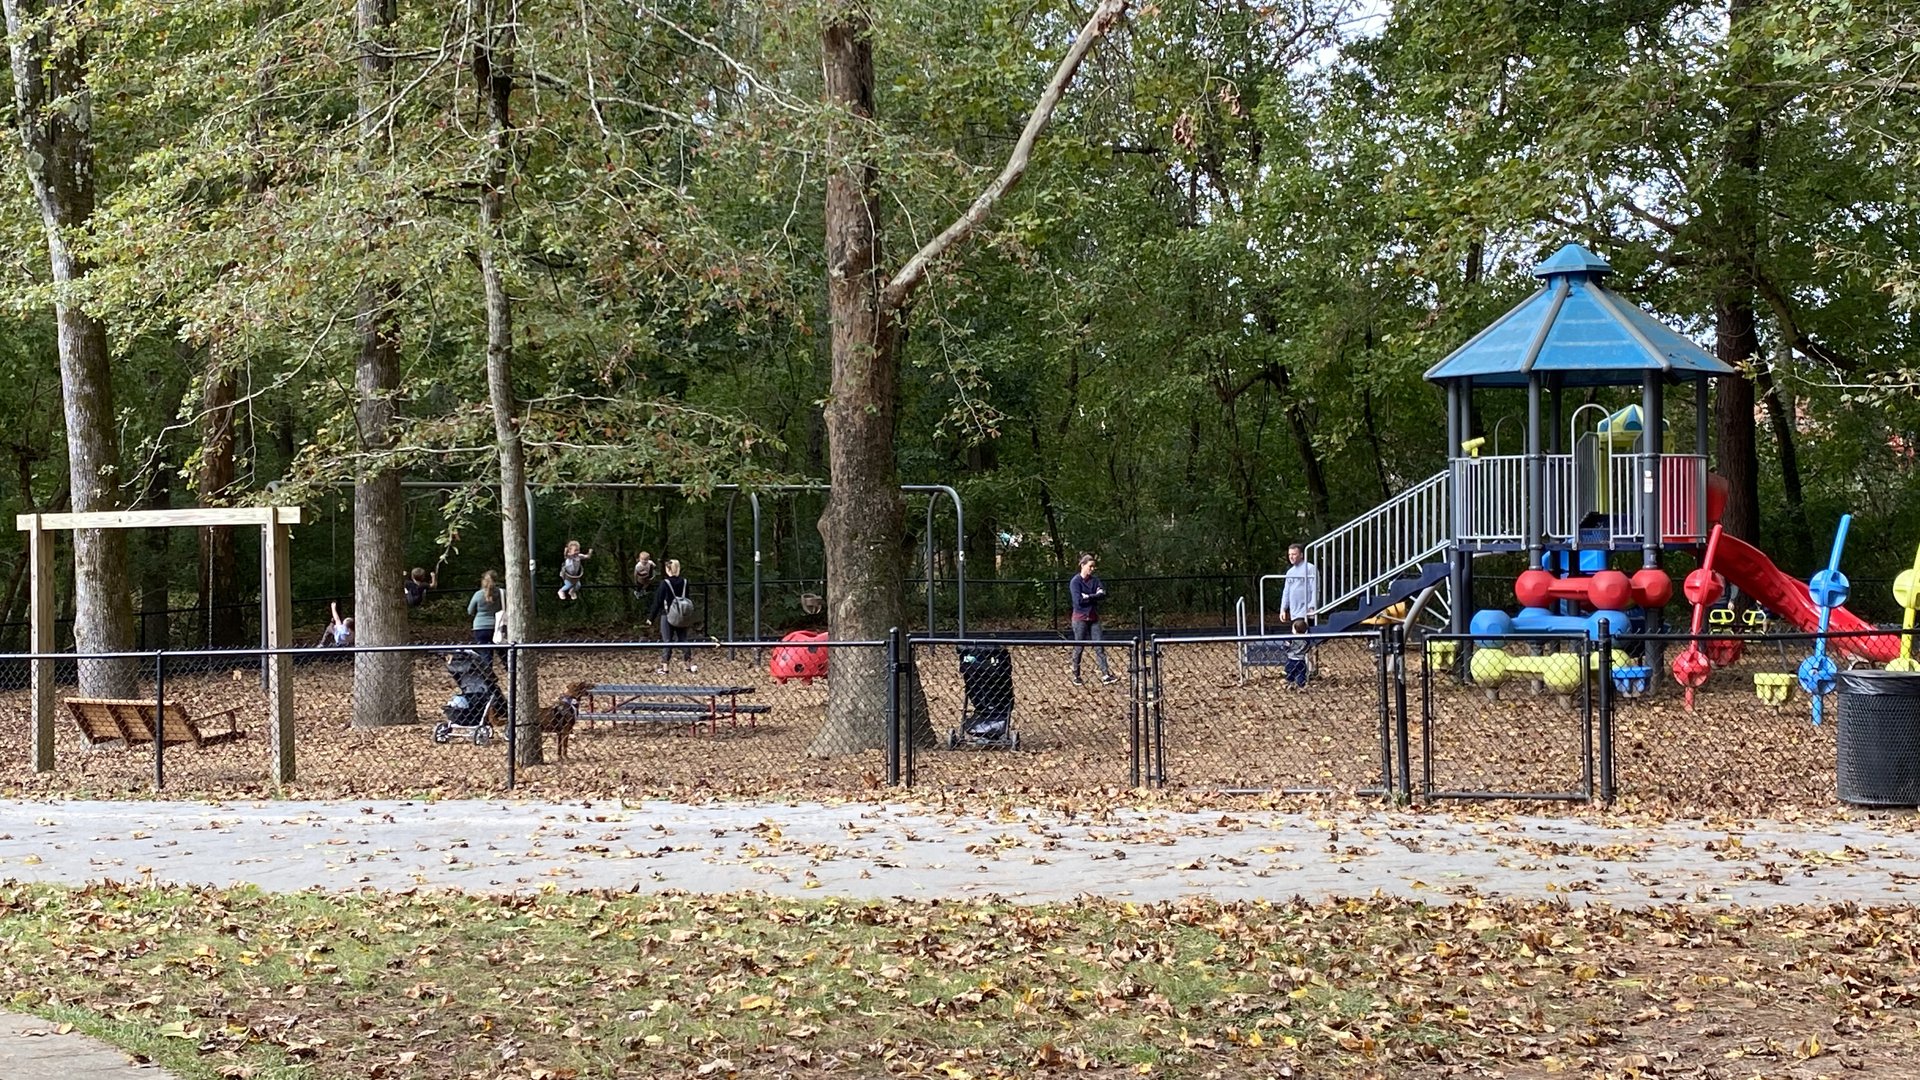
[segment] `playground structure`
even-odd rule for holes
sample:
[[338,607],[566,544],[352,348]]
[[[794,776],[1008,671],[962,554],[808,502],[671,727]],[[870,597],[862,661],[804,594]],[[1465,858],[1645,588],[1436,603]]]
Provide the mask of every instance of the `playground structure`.
[[[1542,287],[1425,373],[1445,391],[1448,468],[1307,545],[1306,557],[1319,571],[1323,633],[1346,629],[1411,600],[1410,621],[1432,604],[1453,633],[1485,638],[1544,633],[1625,634],[1634,623],[1629,610],[1638,607],[1651,625],[1674,594],[1673,582],[1658,565],[1663,551],[1701,549],[1724,501],[1725,489],[1708,471],[1710,380],[1736,373],[1710,353],[1604,286],[1610,266],[1578,244],[1568,244],[1534,269]],[[1524,453],[1483,455],[1487,440],[1473,432],[1477,393],[1515,390],[1526,392]],[[1468,610],[1477,558],[1524,552],[1528,567],[1515,584],[1519,613]],[[1692,452],[1675,453],[1664,409],[1672,386],[1692,386],[1694,428]],[[1608,388],[1638,388],[1638,402],[1610,407],[1590,400]],[[1490,677],[1508,659],[1467,664],[1466,672]],[[1646,689],[1648,673],[1624,667],[1628,683]]]
[[[1842,516],[1828,564],[1805,583],[1790,577],[1755,547],[1725,533],[1715,525],[1699,567],[1687,575],[1682,592],[1692,608],[1692,641],[1672,658],[1672,677],[1683,687],[1686,706],[1691,708],[1696,690],[1706,685],[1713,671],[1731,665],[1741,657],[1743,641],[1734,638],[1718,641],[1701,634],[1703,624],[1713,631],[1713,616],[1722,615],[1721,625],[1731,626],[1732,612],[1715,606],[1721,603],[1730,583],[1760,606],[1747,612],[1749,628],[1766,626],[1768,612],[1802,632],[1817,634],[1816,653],[1783,680],[1756,674],[1755,691],[1762,701],[1778,707],[1790,700],[1794,684],[1814,696],[1816,721],[1821,712],[1818,698],[1830,689],[1835,662],[1827,654],[1830,634],[1832,650],[1859,660],[1893,665],[1900,662],[1903,650],[1910,654],[1910,634],[1874,634],[1874,627],[1844,608],[1851,586],[1838,567],[1851,517]],[[1920,575],[1909,569],[1901,576],[1909,585],[1904,595],[1897,579],[1894,594],[1905,606]]]
[[[1502,685],[1516,676],[1530,676],[1538,686],[1565,699],[1579,692],[1586,677],[1600,669],[1601,653],[1596,650],[1589,654],[1584,665],[1580,656],[1567,651],[1536,656],[1515,656],[1495,647],[1489,646],[1475,649],[1469,664],[1473,682],[1497,700]],[[1623,652],[1614,649],[1610,658],[1616,667],[1624,665],[1627,659]]]
[[[716,484],[700,490],[726,496],[723,523],[724,547],[721,580],[725,633],[727,641],[766,640],[764,567],[769,554],[764,539],[762,496],[828,493],[831,485],[821,482],[758,485]],[[904,497],[927,496],[922,548],[927,633],[943,632],[937,600],[947,561],[939,556],[935,539],[935,513],[943,500],[953,508],[951,571],[953,588],[952,633],[963,637],[967,631],[967,594],[964,506],[957,490],[945,484],[902,484],[900,490]],[[650,493],[686,497],[696,490],[690,484],[598,482],[554,485],[526,491],[527,544],[533,555],[535,612],[539,611],[544,558],[558,551],[565,537],[541,534],[540,496],[566,492]],[[446,491],[469,487],[477,481],[406,480],[401,488],[411,491]],[[750,547],[743,552],[737,538],[738,505],[744,495],[750,519]],[[662,564],[671,550],[664,536],[650,545]],[[743,619],[735,603],[745,591],[751,600]],[[798,599],[802,607],[819,603],[819,596],[810,593]],[[339,562],[338,527],[336,523],[331,562]],[[740,565],[745,560],[751,569],[742,575]]]

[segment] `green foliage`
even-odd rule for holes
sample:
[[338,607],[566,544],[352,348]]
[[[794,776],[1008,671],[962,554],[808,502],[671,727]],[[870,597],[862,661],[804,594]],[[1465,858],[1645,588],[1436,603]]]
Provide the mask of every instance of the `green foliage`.
[[[1890,565],[1919,524],[1905,449],[1920,432],[1913,313],[1920,303],[1912,12],[1893,0],[1750,0],[1730,32],[1725,6],[1650,0],[1620,4],[1455,0],[1395,3],[1378,23],[1349,24],[1334,2],[1294,8],[1172,0],[1139,7],[1081,73],[1018,187],[963,253],[937,267],[911,318],[899,451],[903,480],[961,487],[981,576],[1000,545],[1007,576],[1056,573],[1056,553],[1101,548],[1111,573],[1262,572],[1278,565],[1286,542],[1333,526],[1440,467],[1443,408],[1419,374],[1531,287],[1525,268],[1568,238],[1591,243],[1617,267],[1623,290],[1702,336],[1711,333],[1714,293],[1737,273],[1759,279],[1764,354],[1796,428],[1812,527],[1847,509],[1889,538]],[[224,0],[162,5],[96,0],[88,6],[101,204],[83,249],[95,267],[82,300],[106,317],[118,355],[130,484],[169,471],[174,501],[191,499],[209,377],[233,374],[240,393],[239,477],[246,496],[322,503],[363,465],[353,433],[355,311],[366,281],[396,281],[389,312],[406,365],[396,463],[416,478],[457,481],[491,473],[475,196],[486,145],[468,52],[484,5],[406,3],[393,36],[395,104],[375,156],[354,119],[354,38],[346,9],[320,0]],[[516,307],[516,377],[534,486],[611,481],[715,485],[827,477],[819,408],[828,386],[820,191],[825,173],[818,5],[601,4],[522,0],[505,270]],[[904,1],[875,6],[877,118],[864,126],[894,265],[953,218],[997,171],[1081,10],[1049,0]],[[56,497],[63,469],[52,415],[43,238],[18,180],[0,192],[0,360],[20,479],[0,499],[12,511]],[[432,514],[443,549],[492,513],[492,493],[469,492]],[[1738,123],[1756,116],[1763,132],[1755,169],[1726,169],[1720,148]],[[1744,214],[1759,238],[1750,266],[1735,260],[1724,238]]]

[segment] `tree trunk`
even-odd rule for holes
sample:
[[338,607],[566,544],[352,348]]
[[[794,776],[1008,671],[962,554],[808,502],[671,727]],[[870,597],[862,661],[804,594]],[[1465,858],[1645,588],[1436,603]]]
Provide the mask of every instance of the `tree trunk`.
[[1301,460],[1302,478],[1309,498],[1310,520],[1315,536],[1325,533],[1331,516],[1330,496],[1323,463],[1314,445],[1305,410],[1292,394],[1290,373],[1284,365],[1275,368],[1275,383],[1282,396],[1291,435]]
[[1761,105],[1745,82],[1755,76],[1765,51],[1751,17],[1756,0],[1733,0],[1729,5],[1729,44],[1745,46],[1726,107],[1728,123],[1721,149],[1721,170],[1713,192],[1720,221],[1717,240],[1723,245],[1725,276],[1715,291],[1716,356],[1741,374],[1719,380],[1717,414],[1719,470],[1731,487],[1722,523],[1726,532],[1752,543],[1759,540],[1759,501],[1753,368],[1758,352],[1754,275],[1759,253],[1756,200],[1762,132]]
[[[830,8],[822,35],[824,88],[828,105],[839,112],[828,125],[826,159],[836,165],[828,175],[825,214],[832,379],[825,415],[832,485],[820,528],[825,541],[830,634],[841,641],[878,640],[903,623],[904,607],[901,548],[905,539],[904,502],[899,487],[894,441],[900,404],[898,354],[907,310],[934,263],[970,236],[1026,171],[1034,144],[1089,50],[1125,10],[1127,0],[1102,0],[1057,68],[1002,169],[964,213],[909,258],[889,280],[884,274],[878,225],[881,206],[870,144],[874,91],[871,15],[865,5],[843,2]],[[809,752],[830,755],[881,747],[885,738],[887,666],[880,650],[843,651],[835,656],[827,719]]]
[[[1062,530],[1049,483],[1044,472],[1039,472],[1037,488],[1038,502],[1046,524],[1046,541],[1056,567],[1065,567],[1067,559]],[[1031,447],[1038,472],[1038,463],[1044,460],[1043,450],[1038,423],[1029,421]]]
[[1729,496],[1721,521],[1726,533],[1750,542],[1758,542],[1758,469],[1755,424],[1755,393],[1753,383],[1745,373],[1757,349],[1755,315],[1750,294],[1732,287],[1724,289],[1716,300],[1716,357],[1743,373],[1719,379],[1716,395],[1716,420],[1717,470],[1729,484]]
[[[73,0],[3,0],[16,104],[15,122],[25,155],[26,172],[41,214],[56,297],[55,307],[72,504],[76,512],[115,511],[125,507],[120,488],[118,427],[113,398],[107,338],[102,324],[75,303],[74,288],[89,270],[69,246],[71,235],[86,229],[94,209],[93,121],[87,84],[87,39],[74,24],[81,19]],[[84,530],[75,533],[75,648],[80,653],[127,651],[135,646],[126,532],[115,530]],[[80,669],[81,692],[93,696],[128,697],[137,694],[138,666],[129,660],[84,663]]]
[[1792,405],[1772,378],[1772,366],[1768,364],[1756,367],[1755,380],[1769,419],[1769,425],[1776,442],[1787,515],[1785,544],[1788,565],[1809,566],[1814,556],[1811,529],[1805,510],[1803,482],[1798,461]]
[[[410,636],[401,584],[405,567],[405,508],[400,474],[383,460],[393,443],[400,364],[391,308],[398,298],[395,285],[382,281],[368,284],[361,292],[356,320],[360,346],[356,367],[356,423],[361,457],[354,494],[354,617],[356,644],[372,646],[406,644]],[[358,66],[360,132],[370,174],[387,134],[384,121],[392,62],[386,51],[388,32],[397,20],[397,0],[356,0],[356,24],[361,47]],[[353,727],[371,728],[418,723],[413,684],[413,656],[402,652],[367,652],[355,656]]]
[[[533,610],[533,581],[526,532],[526,476],[520,419],[512,381],[514,335],[512,302],[499,263],[506,246],[504,222],[506,188],[511,151],[509,143],[515,25],[512,18],[499,18],[488,3],[485,39],[473,49],[472,62],[477,90],[487,111],[486,163],[480,197],[481,241],[477,257],[484,286],[487,317],[487,380],[496,436],[502,510],[504,574],[508,642],[531,641],[531,620],[522,614]],[[532,652],[515,652],[516,690],[512,716],[517,734],[516,758],[519,765],[543,764],[536,657]]]
[[[201,506],[228,506],[236,475],[234,405],[239,386],[233,368],[210,358],[204,376],[200,465],[196,482]],[[240,647],[243,634],[235,530],[230,525],[200,528],[197,586],[210,648]]]
[[[862,7],[850,6],[835,12],[822,37],[825,89],[829,105],[844,112],[828,129],[826,158],[843,164],[828,175],[825,213],[832,378],[825,413],[831,485],[820,527],[825,545],[829,633],[838,641],[878,641],[904,622],[903,575],[899,552],[904,534],[904,500],[900,491],[894,448],[899,403],[898,326],[895,313],[883,310],[879,221],[882,210],[866,140],[873,111],[874,74],[871,24]],[[877,649],[836,651],[827,720],[809,750],[816,755],[844,754],[882,747],[886,733],[885,655]]]

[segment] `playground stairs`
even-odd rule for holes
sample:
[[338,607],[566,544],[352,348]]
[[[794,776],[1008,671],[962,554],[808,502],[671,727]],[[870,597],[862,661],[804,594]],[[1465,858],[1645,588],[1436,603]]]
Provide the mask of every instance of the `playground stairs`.
[[1397,604],[1414,598],[1431,588],[1446,586],[1448,568],[1443,558],[1452,541],[1451,524],[1450,474],[1444,470],[1408,488],[1373,509],[1306,545],[1305,557],[1318,571],[1322,619],[1319,629],[1330,633],[1350,628]]

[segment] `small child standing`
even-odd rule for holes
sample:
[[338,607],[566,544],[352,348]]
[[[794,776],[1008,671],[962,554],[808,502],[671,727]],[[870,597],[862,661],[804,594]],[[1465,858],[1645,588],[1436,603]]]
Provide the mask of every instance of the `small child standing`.
[[563,553],[561,571],[562,583],[557,595],[564,600],[578,600],[580,585],[584,575],[584,561],[591,556],[592,550],[582,551],[580,543],[576,540],[568,540]]
[[1286,645],[1283,655],[1283,671],[1286,683],[1293,688],[1306,689],[1310,672],[1310,650],[1306,619],[1294,619],[1291,628],[1295,637]]

